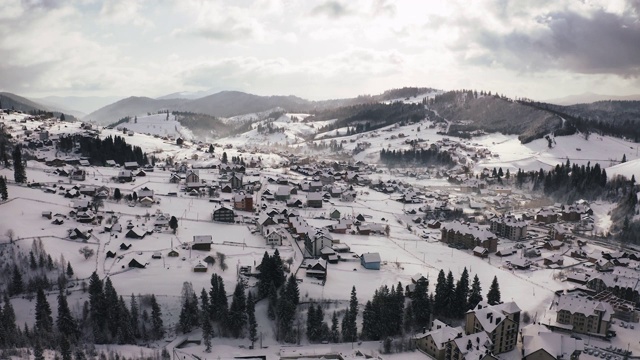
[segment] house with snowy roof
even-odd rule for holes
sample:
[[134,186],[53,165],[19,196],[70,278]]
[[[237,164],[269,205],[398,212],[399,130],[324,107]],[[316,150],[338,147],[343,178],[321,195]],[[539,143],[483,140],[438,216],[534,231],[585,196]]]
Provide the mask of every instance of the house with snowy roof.
[[556,321],[561,324],[570,326],[571,331],[588,334],[606,336],[611,324],[611,318],[614,312],[612,306],[606,302],[591,300],[587,298],[571,295],[562,295],[555,303],[557,312]]
[[490,231],[498,236],[510,239],[516,241],[523,239],[527,234],[527,222],[516,218],[512,215],[508,215],[510,216],[498,217],[496,216],[490,219]]
[[447,343],[463,333],[463,329],[460,327],[451,327],[437,319],[432,322],[429,332],[423,329],[422,333],[417,334],[412,338],[417,348],[426,353],[437,360],[445,360],[445,352]]
[[497,360],[498,358],[492,354],[492,350],[493,344],[487,333],[480,332],[458,337],[451,340],[446,344],[445,357],[448,360]]
[[529,360],[545,359],[554,360],[571,360],[578,359],[584,348],[584,341],[568,335],[551,332],[546,326],[538,324],[532,324],[522,328],[522,360]]
[[489,250],[490,254],[496,252],[498,240],[496,236],[486,228],[480,227],[480,225],[471,223],[454,221],[452,222],[442,224],[441,229],[441,241],[445,243],[461,246],[468,249],[472,249],[477,246],[481,246]]
[[494,305],[490,305],[485,302],[481,302],[473,309],[468,311],[465,315],[465,332],[469,334],[484,333],[492,340],[492,345],[487,349],[496,354],[511,351],[516,345],[519,331],[520,317],[520,309],[515,302],[508,302]]

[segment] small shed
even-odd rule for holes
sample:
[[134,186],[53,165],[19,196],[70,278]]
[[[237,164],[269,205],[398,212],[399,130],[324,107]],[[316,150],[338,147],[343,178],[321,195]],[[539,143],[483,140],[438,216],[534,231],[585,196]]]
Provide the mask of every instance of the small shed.
[[489,253],[489,250],[481,246],[476,246],[473,250],[473,255],[479,257],[484,258],[488,257]]
[[121,243],[120,245],[120,249],[123,250],[128,250],[131,246],[131,244],[128,244],[128,245],[124,243]]
[[375,270],[379,270],[380,268],[381,258],[379,253],[366,253],[361,255],[360,259],[361,261],[361,265],[367,269]]
[[106,254],[106,258],[114,258],[116,257],[116,253],[111,251],[108,251]]
[[179,255],[179,253],[175,250],[171,249],[173,250],[170,250],[167,256],[172,257],[178,257]]
[[52,219],[52,212],[50,211],[43,211],[42,213],[42,217],[44,217],[50,220]]
[[161,252],[157,251],[152,254],[152,259],[161,259],[162,257],[162,256]]

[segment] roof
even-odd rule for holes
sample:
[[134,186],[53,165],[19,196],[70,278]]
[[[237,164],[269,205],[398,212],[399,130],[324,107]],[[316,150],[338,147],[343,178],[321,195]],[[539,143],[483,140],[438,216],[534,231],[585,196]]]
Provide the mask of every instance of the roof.
[[540,325],[529,325],[523,329],[523,354],[525,357],[538,351],[543,350],[556,359],[569,359],[574,352],[584,350],[584,341],[562,334],[553,333],[544,326]]
[[596,311],[604,311],[603,320],[606,321],[610,321],[613,313],[613,309],[611,305],[604,302],[591,300],[581,297],[567,295],[561,296],[557,303],[557,310],[559,311],[563,310],[572,313],[580,313],[588,317],[589,316],[596,315]]
[[447,342],[455,338],[459,335],[463,333],[462,327],[457,327],[453,328],[437,319],[433,321],[433,325],[432,330],[426,333],[422,334],[416,334],[415,337],[420,338],[431,336],[438,350],[444,349]]
[[308,193],[307,196],[307,200],[310,201],[321,201],[322,199],[322,193],[318,192],[314,192],[312,193]]
[[474,310],[476,318],[486,332],[491,332],[506,319],[508,315],[519,312],[520,308],[513,302],[509,302],[490,306],[485,302],[480,302]]
[[210,235],[194,235],[193,240],[194,244],[211,244],[212,242],[212,236]]
[[366,254],[362,254],[362,259],[363,257],[364,262],[368,263],[381,262],[381,258],[379,253],[364,253]]
[[459,232],[463,234],[470,234],[476,238],[480,240],[484,240],[496,238],[497,237],[486,228],[479,227],[481,225],[470,223],[463,223],[456,221],[453,222],[446,223],[441,226],[441,230],[451,230],[455,232]]

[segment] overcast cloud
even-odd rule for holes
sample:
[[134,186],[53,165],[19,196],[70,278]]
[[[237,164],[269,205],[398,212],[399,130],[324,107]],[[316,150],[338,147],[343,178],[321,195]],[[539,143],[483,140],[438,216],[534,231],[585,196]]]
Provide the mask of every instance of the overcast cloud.
[[314,1],[266,0],[244,1],[166,0],[0,0],[0,90],[35,97],[51,95],[122,96],[159,96],[179,91],[198,91],[212,89],[233,89],[259,94],[293,94],[312,99],[321,99],[377,93],[390,88],[405,86],[426,86],[447,89],[467,88],[484,89],[509,95],[545,99],[586,92],[620,95],[640,92],[640,0],[542,0],[533,2],[512,0],[442,1],[336,0]]

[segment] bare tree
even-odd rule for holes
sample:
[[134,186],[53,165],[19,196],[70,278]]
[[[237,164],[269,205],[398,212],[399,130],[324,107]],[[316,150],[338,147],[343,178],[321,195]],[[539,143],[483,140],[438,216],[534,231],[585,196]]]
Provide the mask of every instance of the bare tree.
[[88,259],[90,258],[94,255],[95,251],[87,246],[83,247],[84,248],[79,249],[79,253],[83,255],[86,258],[84,259]]

